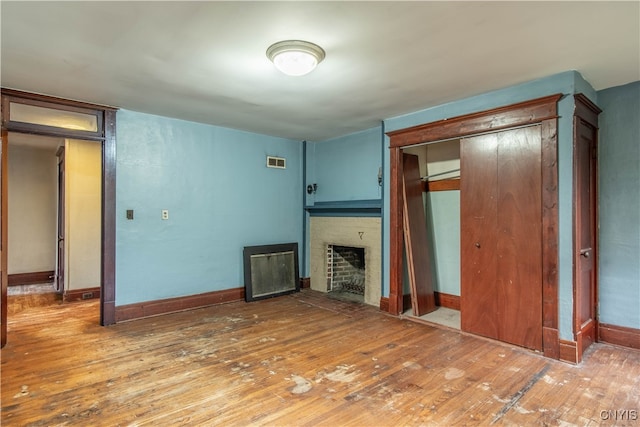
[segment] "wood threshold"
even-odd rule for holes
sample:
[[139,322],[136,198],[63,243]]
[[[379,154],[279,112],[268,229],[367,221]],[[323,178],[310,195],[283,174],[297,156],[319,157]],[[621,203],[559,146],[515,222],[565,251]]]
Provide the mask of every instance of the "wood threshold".
[[244,300],[245,292],[244,287],[224,290],[173,298],[143,302],[120,306],[115,306],[115,314],[116,322],[121,322],[193,309],[214,305]]

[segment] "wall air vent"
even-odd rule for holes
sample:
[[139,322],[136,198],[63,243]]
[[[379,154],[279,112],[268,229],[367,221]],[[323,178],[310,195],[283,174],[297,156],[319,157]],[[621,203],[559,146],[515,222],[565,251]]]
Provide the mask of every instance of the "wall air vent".
[[272,168],[286,169],[286,159],[284,158],[271,156],[267,156],[267,167]]

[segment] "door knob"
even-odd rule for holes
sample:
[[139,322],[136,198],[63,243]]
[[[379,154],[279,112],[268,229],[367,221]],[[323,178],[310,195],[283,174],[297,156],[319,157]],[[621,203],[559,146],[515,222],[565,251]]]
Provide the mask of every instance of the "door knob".
[[581,251],[580,255],[584,257],[585,258],[589,258],[590,256],[590,251],[586,250],[585,251]]
[[480,248],[481,246],[479,242],[476,242],[475,245],[476,248]]

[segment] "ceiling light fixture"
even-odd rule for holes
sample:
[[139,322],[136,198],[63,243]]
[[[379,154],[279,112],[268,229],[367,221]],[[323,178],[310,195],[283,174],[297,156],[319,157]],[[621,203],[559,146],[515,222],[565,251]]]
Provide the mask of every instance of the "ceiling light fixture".
[[300,76],[310,73],[325,57],[325,51],[319,46],[309,42],[298,40],[286,40],[274,44],[269,47],[266,52],[267,57],[273,62],[277,69],[286,74],[292,76]]

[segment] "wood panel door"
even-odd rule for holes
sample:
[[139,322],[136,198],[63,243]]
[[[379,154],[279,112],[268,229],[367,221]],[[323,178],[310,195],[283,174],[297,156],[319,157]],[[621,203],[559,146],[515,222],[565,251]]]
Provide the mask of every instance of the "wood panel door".
[[420,175],[418,156],[410,154],[403,153],[403,177],[402,181],[403,191],[403,225],[409,277],[413,315],[421,316],[435,310],[436,308],[431,267],[431,259],[427,231],[422,186],[422,181]]
[[574,247],[574,330],[580,353],[596,340],[597,319],[596,264],[596,203],[596,163],[596,143],[597,129],[577,117],[575,125],[574,148],[574,214],[575,218]]
[[461,325],[463,330],[529,348],[542,350],[542,235],[541,138],[540,125],[461,139]]

